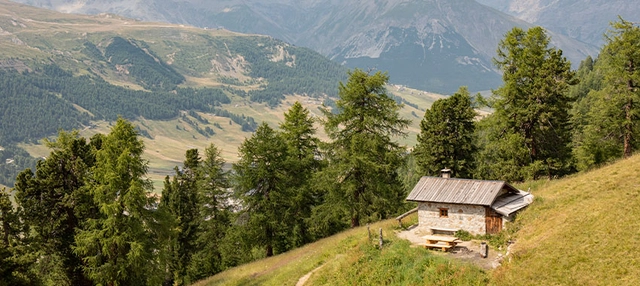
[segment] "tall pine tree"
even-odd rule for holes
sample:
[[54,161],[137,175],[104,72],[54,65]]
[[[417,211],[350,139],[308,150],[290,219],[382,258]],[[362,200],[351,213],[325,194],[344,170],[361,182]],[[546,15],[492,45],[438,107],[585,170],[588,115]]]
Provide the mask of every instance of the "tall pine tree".
[[198,227],[200,223],[198,193],[200,158],[197,149],[190,149],[186,151],[185,160],[183,168],[175,168],[175,175],[171,182],[168,175],[166,178],[159,207],[159,211],[169,213],[173,221],[174,231],[165,243],[164,247],[168,250],[167,263],[167,272],[164,285],[181,285],[190,284],[191,280],[187,275],[187,269],[190,263],[192,255],[196,252],[195,244],[198,234]]
[[607,42],[600,54],[594,69],[603,75],[602,88],[589,94],[587,99],[592,103],[586,117],[588,122],[586,125],[583,140],[578,142],[578,160],[585,168],[604,163],[620,157],[628,158],[640,145],[637,139],[640,134],[639,116],[640,112],[640,27],[633,23],[621,19],[617,22],[612,23],[612,29],[607,32],[606,36]]
[[290,195],[288,189],[289,176],[287,162],[287,146],[280,135],[265,123],[262,123],[251,137],[245,140],[239,148],[240,160],[233,165],[236,196],[241,200],[245,213],[249,216],[246,229],[247,234],[256,246],[264,247],[266,256],[268,257],[288,249],[287,242],[287,235],[288,222],[281,218],[286,217],[290,202]]
[[450,97],[436,101],[429,110],[427,110],[420,125],[421,131],[417,138],[418,142],[414,150],[415,158],[421,174],[433,176],[438,174],[442,168],[452,168],[454,177],[468,178],[472,177],[475,168],[474,159],[476,150],[475,141],[475,129],[474,120],[476,113],[472,106],[472,102],[467,87],[461,87],[455,94]]
[[387,73],[377,72],[372,75],[358,69],[349,72],[349,78],[346,84],[339,83],[339,98],[336,102],[337,114],[325,109],[326,122],[324,122],[326,133],[332,141],[327,147],[328,166],[322,176],[327,179],[329,194],[329,202],[334,202],[335,206],[347,210],[352,228],[359,226],[362,219],[368,220],[381,218],[396,212],[404,197],[397,171],[402,162],[401,156],[406,149],[393,140],[398,136],[406,136],[405,129],[410,122],[400,117],[399,112],[400,106],[386,94],[385,85],[389,79]]
[[157,222],[152,214],[156,203],[154,197],[150,196],[151,183],[146,177],[147,163],[142,157],[144,145],[132,124],[123,119],[119,118],[108,135],[104,137],[101,149],[97,152],[96,161],[90,182],[87,186],[91,191],[92,196],[99,209],[99,217],[88,220],[86,228],[78,231],[76,238],[77,245],[74,252],[84,258],[84,271],[94,283],[104,285],[133,285],[160,284],[159,266],[154,256],[158,249],[154,248],[153,229]]
[[198,209],[199,213],[198,218],[198,236],[195,241],[196,251],[193,255],[189,266],[188,273],[189,278],[193,281],[213,275],[223,270],[226,266],[220,249],[222,241],[231,223],[231,214],[230,195],[228,189],[230,185],[228,178],[228,173],[223,169],[225,162],[222,158],[220,151],[215,145],[212,144],[205,149],[204,156],[198,169]]
[[[497,117],[495,121],[501,125],[496,134],[488,136],[493,139],[484,150],[481,169],[500,168],[505,159],[509,162],[518,162],[515,168],[524,170],[517,179],[521,180],[527,177],[535,178],[544,175],[550,178],[570,172],[571,154],[570,143],[571,135],[568,114],[568,110],[573,100],[567,94],[569,86],[575,84],[574,73],[570,69],[570,64],[562,55],[562,51],[549,46],[549,38],[541,27],[532,28],[526,31],[516,27],[509,31],[500,43],[494,63],[502,70],[504,84],[496,92],[492,106],[496,112],[490,116]],[[491,154],[485,153],[506,148],[495,148],[495,144],[518,144],[509,148],[524,148],[528,151],[525,158],[506,158],[500,154]],[[486,177],[492,172],[486,172],[480,176]],[[492,159],[500,159],[497,161],[489,161]]]
[[311,241],[312,237],[308,230],[307,220],[311,217],[311,208],[318,203],[318,197],[313,191],[314,188],[310,184],[313,174],[319,170],[321,161],[317,158],[319,139],[315,137],[314,119],[310,115],[309,111],[297,102],[284,114],[285,120],[279,125],[282,132],[282,136],[288,148],[288,165],[291,170],[295,170],[295,176],[291,176],[289,183],[292,209],[290,217],[286,219],[294,223],[291,226],[291,244],[295,247],[300,246]]

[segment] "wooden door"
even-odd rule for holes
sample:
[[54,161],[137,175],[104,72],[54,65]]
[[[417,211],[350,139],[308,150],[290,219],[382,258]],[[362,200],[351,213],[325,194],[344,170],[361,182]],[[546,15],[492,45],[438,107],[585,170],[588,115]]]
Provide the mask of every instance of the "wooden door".
[[486,233],[489,234],[494,234],[499,233],[502,229],[502,216],[490,208],[486,207],[485,221],[486,225]]

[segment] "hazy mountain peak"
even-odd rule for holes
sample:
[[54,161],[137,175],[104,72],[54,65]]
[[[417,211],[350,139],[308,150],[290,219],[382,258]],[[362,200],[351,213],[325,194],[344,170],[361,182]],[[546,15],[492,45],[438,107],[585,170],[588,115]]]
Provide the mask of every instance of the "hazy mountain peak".
[[517,17],[525,21],[542,26],[557,33],[565,35],[596,46],[601,46],[604,42],[603,36],[611,21],[617,21],[619,15],[629,21],[640,21],[640,6],[637,0],[514,0],[476,0],[481,3]]

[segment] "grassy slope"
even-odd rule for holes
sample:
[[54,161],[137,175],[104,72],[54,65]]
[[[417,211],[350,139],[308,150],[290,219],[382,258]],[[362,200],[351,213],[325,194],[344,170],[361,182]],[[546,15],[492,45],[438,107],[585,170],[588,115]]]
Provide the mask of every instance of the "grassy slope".
[[568,178],[543,184],[534,193],[538,198],[532,206],[521,214],[519,218],[522,228],[517,234],[517,241],[512,262],[494,274],[495,285],[612,285],[640,285],[640,257],[636,254],[640,246],[640,168],[640,154],[628,159],[587,173],[575,175]]
[[[352,229],[286,253],[228,270],[201,282],[194,284],[199,286],[210,285],[295,285],[300,278],[311,271],[321,266],[310,278],[305,285],[418,285],[422,284],[435,285],[484,285],[487,281],[486,273],[475,267],[467,264],[452,262],[438,255],[421,248],[411,248],[408,242],[398,238],[393,234],[398,222],[394,220],[388,220],[371,225],[372,233],[382,227],[386,245],[381,252],[376,245],[377,239],[369,243],[366,227]],[[417,221],[415,214],[412,221]]]

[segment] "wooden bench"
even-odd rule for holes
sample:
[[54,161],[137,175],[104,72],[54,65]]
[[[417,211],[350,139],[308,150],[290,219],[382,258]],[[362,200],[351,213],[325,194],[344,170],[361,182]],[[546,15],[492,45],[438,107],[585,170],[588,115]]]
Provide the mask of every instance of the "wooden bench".
[[459,241],[460,241],[458,238],[449,236],[441,236],[428,235],[423,237],[426,241],[425,248],[429,248],[440,249],[443,251],[446,251],[456,246]]
[[425,248],[438,249],[440,249],[445,252],[451,248],[455,247],[454,246],[454,245],[445,244],[437,243],[435,244],[427,244],[426,243]]
[[430,230],[431,228],[433,234],[440,234],[455,235],[455,233],[460,229],[452,229],[436,227],[430,227]]

